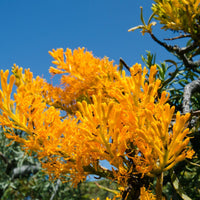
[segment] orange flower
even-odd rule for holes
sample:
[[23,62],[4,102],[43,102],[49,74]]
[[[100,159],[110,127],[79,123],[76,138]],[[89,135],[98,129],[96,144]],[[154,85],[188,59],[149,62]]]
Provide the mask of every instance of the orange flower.
[[171,123],[175,108],[166,103],[169,97],[169,95],[165,92],[162,93],[161,98],[158,98],[157,93],[160,86],[160,80],[155,80],[156,66],[152,66],[150,72],[148,83],[145,79],[146,69],[142,70],[140,65],[136,64],[131,70],[131,77],[126,77],[123,72],[122,77],[117,76],[118,81],[123,89],[123,94],[119,88],[114,88],[110,89],[110,95],[117,100],[123,113],[123,117],[122,122],[128,127],[126,135],[129,135],[129,140],[125,142],[126,146],[128,141],[133,143],[138,149],[138,154],[132,155],[126,155],[130,158],[132,158],[136,166],[137,171],[141,173],[146,173],[150,176],[154,176],[173,167],[178,162],[184,160],[189,152],[187,149],[187,145],[189,141],[188,135],[189,131],[186,127],[190,114],[186,114],[185,116],[180,116],[180,113],[177,113],[176,122],[174,125],[172,130],[170,131]]
[[[195,32],[197,24],[198,24],[198,20],[200,9],[200,1],[198,0],[154,0],[155,4],[153,4],[152,9],[156,14],[155,18],[159,20],[165,30],[170,29],[176,31],[180,31],[180,30],[186,33],[189,33],[193,39],[198,39],[198,36],[195,36]],[[187,23],[184,22],[188,21],[187,22]]]
[[62,87],[58,88],[51,85],[49,86],[48,95],[52,102],[59,102],[64,105],[69,107],[68,111],[69,110],[76,110],[76,101],[77,99],[81,100],[85,99],[89,102],[90,101],[89,97],[92,95],[97,93],[98,89],[102,89],[105,87],[109,87],[109,85],[113,84],[114,74],[116,72],[117,66],[113,66],[113,61],[110,62],[105,56],[103,59],[95,58],[92,53],[87,51],[83,48],[79,48],[73,52],[68,48],[65,53],[62,49],[58,49],[48,53],[56,60],[52,62],[58,68],[50,67],[49,71],[53,76],[57,74],[62,74],[60,81]]
[[[150,176],[154,176],[173,167],[176,163],[181,161],[187,157],[191,158],[192,152],[187,145],[189,141],[187,125],[189,114],[182,116],[178,112],[176,116],[176,122],[172,128],[171,123],[175,108],[166,103],[169,97],[168,93],[164,92],[158,97],[157,92],[160,86],[160,80],[155,80],[156,66],[152,66],[150,70],[149,79],[146,78],[147,72],[146,68],[142,69],[141,65],[137,64],[130,69],[131,76],[127,77],[124,71],[120,74],[107,58],[101,59],[96,58],[90,53],[81,49],[76,50],[72,53],[69,49],[64,53],[62,49],[50,53],[55,59],[56,68],[50,68],[50,72],[54,74],[62,74],[60,87],[49,84],[43,79],[39,77],[34,78],[30,70],[25,70],[24,75],[21,68],[14,66],[13,71],[14,75],[10,75],[10,82],[7,84],[9,72],[5,72],[1,71],[1,81],[2,89],[0,92],[0,107],[1,111],[0,120],[0,125],[9,127],[9,131],[6,133],[7,137],[21,143],[28,152],[35,151],[43,167],[52,178],[70,176],[75,186],[86,178],[89,174],[95,174],[118,181],[118,183],[125,187],[129,178],[136,173],[146,174]],[[112,165],[112,170],[107,169],[102,166],[100,160],[106,160]],[[13,95],[15,100],[11,100],[12,89],[15,81],[18,90]],[[19,129],[25,132],[21,136],[14,133],[11,129]]]
[[154,196],[150,191],[149,191],[144,188],[146,187],[141,187],[140,192],[140,200],[156,200],[155,194]]

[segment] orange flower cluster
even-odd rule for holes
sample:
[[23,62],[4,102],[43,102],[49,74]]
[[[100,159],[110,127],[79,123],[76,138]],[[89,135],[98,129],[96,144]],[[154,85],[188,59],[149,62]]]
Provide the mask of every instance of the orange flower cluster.
[[115,97],[122,111],[121,123],[128,127],[126,134],[126,142],[133,143],[137,148],[138,153],[132,157],[130,153],[126,155],[128,158],[132,158],[136,165],[137,171],[148,173],[149,176],[154,176],[173,167],[178,162],[193,154],[191,150],[185,150],[189,140],[188,136],[189,130],[186,126],[190,115],[189,113],[181,117],[179,111],[176,116],[176,121],[172,127],[171,123],[175,108],[166,103],[170,95],[165,92],[162,93],[160,99],[157,95],[157,92],[160,86],[160,80],[155,80],[156,66],[152,66],[149,76],[148,82],[145,80],[146,68],[143,69],[143,73],[140,65],[136,65],[131,68],[131,77],[126,77],[124,72],[122,76],[118,76],[118,80],[123,89],[123,93],[117,88],[112,88],[111,96]]
[[142,187],[140,193],[140,200],[156,200],[156,197],[149,191],[144,188],[146,187]]
[[165,30],[169,29],[171,30],[178,31],[182,31],[186,33],[190,34],[193,39],[197,40],[200,38],[196,35],[195,37],[195,35],[198,31],[199,18],[200,6],[200,0],[154,0],[155,4],[152,4],[152,9],[156,15],[155,19],[159,20]]
[[77,100],[82,101],[84,99],[88,102],[90,102],[90,96],[97,93],[97,92],[101,87],[102,91],[105,87],[105,86],[109,87],[112,83],[114,78],[114,73],[117,69],[117,67],[105,57],[103,59],[95,58],[92,53],[87,51],[83,48],[79,48],[73,52],[68,48],[65,53],[62,49],[58,49],[48,53],[56,60],[51,63],[56,64],[57,68],[50,67],[49,71],[53,76],[55,75],[62,74],[60,81],[60,86],[55,86],[49,85],[48,93],[49,101],[53,102],[52,106],[53,105],[72,113],[77,109],[76,104]]
[[[32,73],[27,69],[23,75],[21,68],[14,66],[13,71],[8,84],[8,79],[9,71],[1,72],[1,76],[0,107],[1,111],[0,120],[0,125],[8,128],[6,133],[7,137],[21,143],[23,147],[28,152],[32,151],[37,152],[38,157],[43,167],[48,174],[55,178],[61,177],[69,175],[75,185],[86,178],[90,174],[94,174],[114,180],[125,187],[128,179],[136,173],[141,173],[152,177],[165,171],[170,169],[177,163],[194,154],[187,146],[189,141],[187,123],[190,116],[189,114],[182,116],[177,112],[175,125],[174,123],[173,127],[171,123],[175,108],[166,103],[170,96],[164,91],[159,98],[157,92],[160,86],[160,80],[155,80],[156,66],[152,66],[148,78],[146,68],[142,69],[141,65],[137,64],[131,68],[131,77],[126,77],[124,70],[121,74],[114,65],[106,58],[102,59],[96,58],[89,52],[80,49],[76,50],[72,53],[68,48],[65,54],[61,48],[56,51],[49,53],[54,57],[57,68],[50,67],[51,74],[62,74],[60,87],[48,84],[44,79],[37,77],[34,79]],[[106,160],[112,165],[112,171],[101,166],[100,160]],[[14,81],[18,89],[14,95],[14,100],[11,99]],[[17,135],[13,129],[19,129],[25,132],[23,135]],[[67,112],[63,116],[63,110]]]

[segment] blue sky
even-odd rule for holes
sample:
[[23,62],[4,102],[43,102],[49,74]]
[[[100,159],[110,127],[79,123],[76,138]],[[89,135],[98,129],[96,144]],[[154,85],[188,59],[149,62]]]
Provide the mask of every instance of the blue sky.
[[142,36],[140,31],[128,32],[129,28],[141,24],[140,17],[140,6],[143,6],[145,16],[147,20],[151,13],[150,8],[153,0],[102,0],[84,0],[86,1],[76,0],[72,1],[66,0],[28,0],[14,0],[10,1],[0,0],[0,25],[1,29],[0,38],[0,65],[1,69],[10,69],[14,63],[24,68],[30,68],[33,72],[35,76],[39,75],[49,79],[48,70],[51,65],[52,57],[47,53],[54,48],[67,48],[74,49],[80,47],[86,47],[87,50],[92,51],[95,56],[100,57],[108,56],[110,60],[114,60],[117,65],[121,56],[130,66],[137,62],[141,63],[141,55],[145,54],[145,50],[149,50],[157,54],[158,62],[168,58],[169,54],[161,47],[151,40],[148,35]]

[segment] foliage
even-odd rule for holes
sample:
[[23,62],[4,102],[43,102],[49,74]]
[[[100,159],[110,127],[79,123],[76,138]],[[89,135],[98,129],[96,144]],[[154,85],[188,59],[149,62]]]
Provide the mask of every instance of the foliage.
[[[1,174],[0,183],[0,197],[2,200],[23,199],[35,199],[33,200],[42,199],[55,199],[62,200],[60,199],[73,200],[91,200],[91,198],[98,198],[104,199],[107,197],[111,198],[115,195],[98,187],[97,186],[94,181],[87,181],[83,183],[78,184],[78,188],[73,188],[69,182],[62,183],[59,181],[54,182],[49,180],[42,170],[40,166],[38,161],[34,155],[29,156],[24,153],[21,149],[18,143],[14,142],[10,145],[10,140],[5,137],[1,129],[0,140],[1,138],[0,150],[1,156],[0,163],[1,167],[0,170]],[[100,186],[109,187],[112,189],[117,189],[117,185],[113,182],[105,180],[99,180],[101,181],[96,181]],[[22,170],[24,166],[28,165],[29,167],[34,166],[38,166],[38,170],[32,170],[28,173],[26,173]],[[20,174],[15,174],[16,168],[21,168]],[[19,131],[15,130],[19,135]]]
[[[0,198],[5,200],[10,199],[10,200],[15,199],[35,199],[33,200],[40,199],[48,199],[52,198],[53,194],[55,193],[54,199],[81,199],[80,197],[86,195],[88,186],[84,187],[79,185],[77,189],[72,188],[69,182],[63,183],[57,181],[55,182],[50,181],[47,176],[43,172],[37,159],[33,153],[30,157],[22,151],[18,143],[14,142],[10,144],[11,141],[5,137],[3,129],[1,130],[0,137],[1,142],[0,145],[0,157],[1,155],[0,164],[1,168],[0,169],[1,174],[0,181]],[[19,131],[15,130],[16,134],[23,134]],[[23,170],[25,166],[28,167],[27,170]],[[57,183],[59,183],[58,188],[56,191]],[[80,186],[82,191],[80,193]],[[87,200],[92,199],[88,197]]]

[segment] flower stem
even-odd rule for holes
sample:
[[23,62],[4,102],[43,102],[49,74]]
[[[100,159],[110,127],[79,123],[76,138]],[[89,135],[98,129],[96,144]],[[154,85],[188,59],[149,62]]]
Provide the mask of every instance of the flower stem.
[[156,200],[162,200],[162,194],[163,180],[163,172],[157,176],[156,189]]

